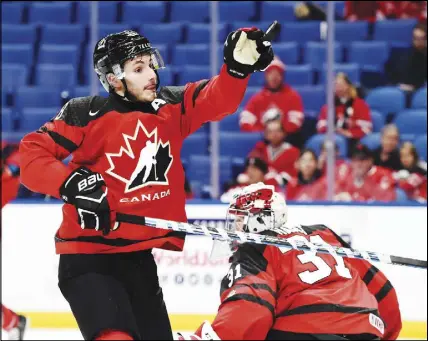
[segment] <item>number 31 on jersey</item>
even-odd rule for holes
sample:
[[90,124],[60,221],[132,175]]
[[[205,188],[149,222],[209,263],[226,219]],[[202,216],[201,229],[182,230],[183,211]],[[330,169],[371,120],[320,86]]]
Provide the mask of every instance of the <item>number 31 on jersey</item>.
[[[332,269],[321,257],[317,256],[316,251],[304,251],[304,253],[297,256],[298,260],[303,264],[312,263],[318,270],[311,271],[307,270],[297,274],[303,283],[312,284],[326,278],[331,275]],[[335,269],[338,275],[345,278],[350,279],[352,278],[350,271],[345,265],[343,257],[338,256],[331,248],[330,255],[335,259],[336,263]],[[292,242],[301,242],[306,244],[310,247],[313,247],[312,243],[328,245],[320,236],[310,236],[310,242],[303,236],[296,235],[287,239]],[[284,253],[290,249],[280,249]]]

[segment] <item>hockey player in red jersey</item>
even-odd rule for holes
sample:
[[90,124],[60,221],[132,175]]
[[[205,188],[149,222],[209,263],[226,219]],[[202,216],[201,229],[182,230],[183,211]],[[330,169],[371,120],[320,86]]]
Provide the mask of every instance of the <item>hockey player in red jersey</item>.
[[[401,329],[401,317],[395,289],[382,272],[365,260],[338,257],[338,254],[318,254],[312,251],[282,250],[278,247],[248,243],[238,245],[234,242],[231,246],[234,251],[230,259],[231,266],[221,285],[221,302],[217,315],[212,323],[204,322],[190,339],[232,340],[395,340]],[[286,238],[290,241],[304,242],[310,247],[312,243],[349,247],[343,240],[330,229],[323,225],[301,226],[287,226],[287,207],[283,198],[273,191],[272,187],[262,184],[255,184],[247,187],[232,200],[228,210],[226,227],[230,230],[264,234]]]
[[[151,252],[152,247],[181,251],[185,240],[183,234],[134,225],[130,222],[116,224],[115,217],[119,213],[129,216],[147,216],[186,222],[183,166],[180,160],[182,141],[208,121],[217,121],[235,112],[243,98],[250,74],[265,69],[274,58],[271,44],[264,32],[255,28],[245,28],[230,33],[224,45],[224,63],[218,76],[179,87],[159,87],[157,70],[164,65],[157,49],[153,48],[147,38],[134,31],[129,30],[109,35],[97,42],[94,51],[94,68],[103,86],[109,93],[108,98],[93,96],[73,99],[66,103],[57,116],[38,130],[25,136],[20,144],[22,183],[31,190],[51,195],[64,201],[62,223],[55,237],[56,252],[60,254],[59,273],[59,287],[70,306],[85,339],[172,339],[171,327],[157,276],[157,268]],[[61,161],[70,154],[74,155],[67,168]]]
[[[2,161],[1,165],[2,203],[2,209],[7,203],[16,198],[19,187],[19,175],[20,171],[19,166],[19,162],[18,145],[7,143],[6,141],[2,141]],[[2,304],[2,330],[5,330],[8,334],[8,340],[23,340],[24,335],[27,325],[27,318],[9,309]]]

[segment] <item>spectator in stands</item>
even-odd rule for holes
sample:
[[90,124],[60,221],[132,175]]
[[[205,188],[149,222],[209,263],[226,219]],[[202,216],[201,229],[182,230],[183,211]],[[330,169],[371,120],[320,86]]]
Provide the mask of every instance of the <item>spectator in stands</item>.
[[382,1],[345,1],[345,19],[349,21],[367,21],[372,23],[376,21],[377,17],[380,13],[380,8],[379,3]]
[[254,157],[262,159],[268,166],[272,170],[279,174],[286,179],[297,175],[297,171],[295,167],[295,163],[299,157],[300,152],[299,149],[286,142],[285,143],[286,131],[277,115],[276,118],[267,121],[264,130],[264,140],[257,143],[252,151],[250,152],[249,157]]
[[[240,114],[240,127],[241,131],[250,132],[263,131],[266,121],[272,119],[272,115],[276,115],[279,111],[282,123],[285,131],[291,138],[290,134],[297,134],[301,129],[304,120],[303,105],[301,97],[293,88],[284,82],[284,77],[286,74],[286,68],[279,58],[276,57],[264,72],[265,80],[265,85],[263,89],[250,98],[245,108]],[[273,111],[269,109],[277,109]]]
[[399,187],[404,190],[409,198],[421,202],[427,202],[427,167],[426,163],[420,160],[415,146],[410,142],[404,142],[400,149],[400,158],[402,167],[399,171],[394,173],[393,175]]
[[426,22],[427,8],[426,1],[378,1],[380,10],[379,12],[378,19],[409,19],[413,18],[417,19],[421,22]]
[[[348,139],[348,150],[351,152],[355,144],[365,135],[372,132],[372,124],[369,106],[367,104],[363,99],[358,97],[357,90],[345,73],[338,73],[335,80],[335,128],[336,133],[342,135]],[[321,110],[317,124],[317,129],[318,133],[326,133],[327,129],[327,105],[324,105]]]
[[335,201],[392,201],[396,199],[395,190],[395,182],[392,175],[392,172],[385,168],[373,165],[373,156],[371,151],[364,145],[358,144],[352,153],[350,165],[336,173]]
[[[322,145],[320,155],[318,158],[318,169],[322,172],[323,176],[326,173],[327,169],[327,150],[326,146],[327,142],[326,140]],[[345,163],[346,163],[346,161],[340,157],[340,152],[339,148],[337,144],[334,144],[335,154],[335,165],[336,169]]]
[[423,86],[427,80],[427,35],[426,24],[418,23],[413,30],[412,47],[411,47],[402,53],[396,54],[392,54],[386,65],[386,69],[385,70],[390,84],[398,84],[402,90],[411,92]]
[[318,167],[318,161],[317,156],[313,150],[309,149],[304,149],[301,153],[299,158],[296,163],[296,167],[298,170],[297,176],[290,179],[289,180],[286,186],[286,200],[307,201],[311,201],[316,199],[314,191],[314,186],[311,186],[315,183],[322,177],[322,173]]
[[245,164],[245,169],[243,173],[239,174],[237,178],[231,183],[226,185],[224,193],[221,195],[220,200],[223,202],[230,202],[230,201],[235,193],[239,192],[242,188],[254,183],[262,182],[268,185],[272,185],[276,188],[276,192],[280,190],[280,183],[281,179],[278,179],[278,175],[274,172],[269,171],[268,165],[263,159],[252,157],[248,157]]
[[[304,1],[305,2],[300,2],[295,5],[294,10],[295,15],[298,20],[303,21],[327,21],[327,16],[326,11],[320,6],[315,3]],[[345,19],[337,13],[335,13],[335,21],[342,20]]]
[[400,169],[401,167],[400,157],[398,147],[400,139],[398,127],[394,124],[388,124],[382,128],[381,137],[381,146],[373,151],[374,163],[375,165],[390,169],[396,171]]

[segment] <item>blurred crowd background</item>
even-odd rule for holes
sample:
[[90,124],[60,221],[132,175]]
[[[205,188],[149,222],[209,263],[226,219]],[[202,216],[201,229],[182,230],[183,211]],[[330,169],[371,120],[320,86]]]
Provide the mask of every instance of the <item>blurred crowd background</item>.
[[[427,105],[426,80],[427,70],[426,1],[335,1],[334,85],[335,138],[334,201],[426,202],[427,196]],[[217,30],[219,70],[222,60],[223,43],[229,32],[238,28],[256,26],[265,30],[274,19],[282,23],[282,31],[273,44],[276,59],[265,72],[252,75],[242,104],[236,113],[219,122],[219,168],[220,194],[217,199],[228,201],[236,190],[246,185],[261,181],[272,185],[290,201],[324,201],[327,193],[325,136],[327,131],[326,80],[327,32],[326,11],[327,1],[219,1]],[[9,169],[1,175],[16,179],[19,175],[19,157],[16,147],[23,135],[38,128],[54,116],[70,98],[90,95],[93,47],[90,41],[90,1],[2,1],[2,88],[1,101],[2,133],[2,167]],[[160,51],[167,65],[160,73],[161,85],[179,85],[211,77],[210,60],[210,1],[99,1],[98,6],[98,37],[126,29],[134,29],[147,36]],[[186,175],[186,190],[189,198],[212,198],[210,183],[210,131],[208,123],[185,141],[182,154]],[[37,193],[33,193],[15,181],[9,186],[19,186],[18,198],[51,199]],[[108,96],[101,86],[99,95]]]

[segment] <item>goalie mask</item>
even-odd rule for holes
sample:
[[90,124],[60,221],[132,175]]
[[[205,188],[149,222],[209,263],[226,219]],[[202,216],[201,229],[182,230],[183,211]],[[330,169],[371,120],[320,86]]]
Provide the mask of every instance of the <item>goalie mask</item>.
[[[226,231],[231,232],[236,232],[259,233],[269,230],[281,232],[287,221],[287,207],[284,198],[274,191],[274,187],[262,183],[258,183],[246,187],[240,192],[235,194],[228,208],[225,227]],[[225,242],[216,240],[214,242],[211,257],[216,258],[229,256],[237,247],[238,242]]]
[[137,100],[128,91],[126,83],[126,76],[123,67],[125,62],[139,55],[144,54],[150,55],[151,59],[151,67],[156,73],[158,79],[157,84],[157,88],[159,85],[159,77],[157,70],[165,67],[164,62],[158,50],[152,47],[148,39],[137,32],[130,30],[126,30],[121,32],[108,35],[97,42],[93,55],[93,61],[94,69],[101,83],[106,91],[110,92],[114,90],[107,80],[107,75],[112,72],[116,77],[122,81],[125,89],[125,98],[131,101]]

